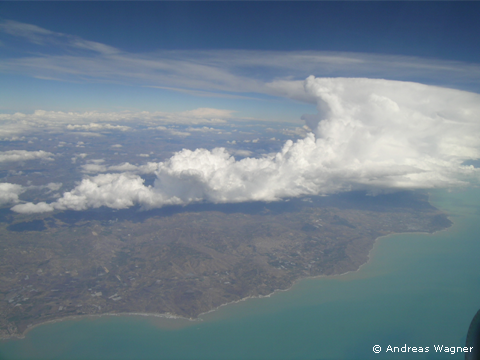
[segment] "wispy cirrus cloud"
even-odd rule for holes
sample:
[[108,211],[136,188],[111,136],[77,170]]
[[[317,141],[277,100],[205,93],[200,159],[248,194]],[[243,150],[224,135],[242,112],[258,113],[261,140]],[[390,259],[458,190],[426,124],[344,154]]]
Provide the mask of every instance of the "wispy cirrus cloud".
[[39,45],[50,45],[57,46],[58,49],[67,48],[81,50],[87,50],[103,54],[110,54],[117,53],[118,50],[110,46],[96,42],[85,40],[77,36],[51,31],[32,24],[23,23],[11,20],[5,20],[0,23],[0,30],[8,34],[18,38],[22,38],[32,43]]
[[[0,71],[28,75],[39,78],[79,82],[104,82],[133,84],[182,92],[197,96],[240,97],[245,96],[254,98],[254,93],[289,97],[288,92],[278,90],[278,83],[284,81],[301,80],[312,74],[323,77],[364,77],[408,81],[480,91],[480,64],[401,56],[337,52],[306,51],[194,50],[159,51],[147,53],[131,53],[101,43],[85,40],[78,37],[54,32],[34,25],[10,21],[1,22],[0,31],[41,46],[37,53],[0,60]],[[314,98],[300,98],[301,101],[315,102]]]

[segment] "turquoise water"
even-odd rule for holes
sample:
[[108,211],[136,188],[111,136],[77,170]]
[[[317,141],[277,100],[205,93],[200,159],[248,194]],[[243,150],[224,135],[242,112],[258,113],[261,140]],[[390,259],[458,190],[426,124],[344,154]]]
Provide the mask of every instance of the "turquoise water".
[[[126,316],[65,321],[36,327],[24,339],[0,343],[0,359],[266,359],[464,359],[464,354],[435,353],[434,345],[463,346],[469,324],[480,305],[480,189],[469,189],[468,191],[449,193],[442,191],[433,192],[431,200],[434,205],[447,211],[454,225],[447,230],[434,235],[416,234],[390,236],[379,240],[371,254],[371,261],[357,272],[328,278],[307,279],[299,282],[289,291],[277,293],[269,298],[253,299],[224,307],[203,317],[204,322],[195,322]],[[405,346],[429,347],[429,353],[385,353],[388,345],[400,347]],[[383,348],[380,354],[373,353],[373,345],[379,345]]]

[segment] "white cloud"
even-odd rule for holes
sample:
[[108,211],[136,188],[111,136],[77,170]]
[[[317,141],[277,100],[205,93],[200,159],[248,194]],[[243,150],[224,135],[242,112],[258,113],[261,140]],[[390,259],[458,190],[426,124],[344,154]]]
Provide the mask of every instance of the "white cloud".
[[309,128],[307,124],[303,127],[296,127],[293,129],[282,129],[279,131],[283,134],[288,136],[297,138],[298,137],[306,137],[309,132],[313,131],[318,123],[318,115],[310,115],[309,117],[308,114],[302,116],[302,120],[304,120],[308,117],[308,119],[315,117],[315,127],[311,128]]
[[107,124],[89,123],[91,124],[81,125],[73,125],[71,124],[67,125],[67,129],[72,130],[85,130],[92,131],[111,130],[115,130],[126,131],[131,130],[131,128],[127,126],[115,125]]
[[[103,160],[93,160],[88,163],[81,166],[83,172],[91,174],[97,173],[112,172],[127,172],[137,174],[151,174],[155,173],[158,169],[160,163],[149,162],[144,165],[134,165],[127,162],[122,164],[118,165],[107,166],[102,164]],[[148,155],[147,153],[143,155]]]
[[19,200],[18,196],[22,193],[26,191],[21,185],[8,183],[0,183],[0,205],[3,205],[11,203],[17,203]]
[[[238,161],[223,148],[180,151],[167,161],[156,164],[157,179],[153,187],[143,185],[143,180],[135,174],[105,174],[83,180],[80,185],[49,206],[53,209],[69,209],[80,210],[92,207],[106,206],[119,209],[137,204],[147,208],[201,201],[215,202],[270,201],[303,195],[326,194],[359,189],[375,192],[386,190],[460,186],[480,180],[480,171],[470,166],[461,166],[463,160],[480,158],[480,95],[461,91],[407,82],[351,78],[311,78],[305,80],[302,88],[295,89],[317,99],[318,116],[308,118],[309,126],[315,130],[298,141],[287,141],[280,152],[257,158],[245,158]],[[23,211],[33,206],[26,204],[14,207]],[[153,162],[150,171],[156,166]]]
[[179,113],[179,115],[182,115],[187,117],[191,117],[205,119],[213,119],[217,118],[220,119],[231,118],[234,111],[210,108],[199,108],[194,110],[186,111]]
[[[92,132],[76,132],[75,135],[77,135],[89,137],[103,137],[103,135],[98,133]],[[75,147],[84,147],[82,146],[78,146],[78,145]]]
[[[480,78],[480,64],[390,55],[316,51],[265,51],[243,50],[167,50],[150,53],[130,53],[108,45],[82,39],[75,36],[55,32],[33,25],[6,20],[0,23],[0,29],[9,34],[26,39],[39,45],[48,45],[45,51],[12,58],[5,58],[0,63],[2,71],[9,73],[20,73],[38,78],[80,82],[95,80],[105,82],[133,84],[179,91],[199,96],[240,97],[240,93],[263,93],[290,97],[289,93],[301,94],[294,89],[300,84],[289,81],[292,79],[303,79],[310,74],[321,76],[356,76],[397,80],[413,80],[421,78],[426,82],[448,86],[478,86]],[[304,92],[300,101],[315,101]],[[57,47],[58,51],[52,53],[51,46]],[[285,83],[289,84],[290,88],[285,88]],[[263,70],[259,78],[259,69]]]
[[207,133],[214,132],[218,134],[222,134],[223,130],[205,126],[203,127],[189,127],[185,130],[191,132],[202,132]]
[[61,188],[63,184],[61,183],[55,183],[51,182],[53,183],[49,183],[46,185],[42,187],[50,190],[48,191],[50,192],[57,191]]
[[236,155],[243,157],[248,157],[252,155],[253,153],[252,151],[239,149],[240,150],[229,150],[229,153],[235,156]]
[[74,210],[84,210],[92,207],[97,208],[101,206],[105,206],[116,209],[122,209],[130,207],[136,204],[141,204],[145,206],[160,204],[174,204],[182,202],[175,198],[165,199],[161,195],[154,192],[151,187],[147,187],[143,185],[144,180],[137,175],[131,174],[102,174],[90,179],[84,179],[74,190],[64,193],[62,198],[55,202],[50,204],[42,203],[35,204],[29,203],[16,205],[11,209],[16,212],[23,213],[33,212],[31,213],[53,211],[54,209],[61,210],[71,209]]
[[127,162],[120,165],[109,166],[108,169],[108,171],[119,172],[137,172],[139,171],[139,167],[134,165]]
[[106,172],[108,167],[102,164],[106,161],[103,159],[89,159],[87,163],[81,166],[82,172],[89,173],[97,173]]
[[43,151],[42,150],[38,151],[14,150],[0,152],[0,162],[7,162],[24,161],[37,159],[41,159],[48,160],[52,161],[54,155],[52,153]]
[[29,214],[34,213],[40,213],[49,212],[54,210],[53,206],[44,202],[42,202],[35,204],[31,203],[21,204],[16,205],[11,208],[12,211],[19,213]]
[[82,170],[82,172],[89,173],[96,173],[105,172],[107,171],[107,167],[104,165],[89,163],[90,164],[85,164],[81,166]]
[[170,135],[182,137],[186,137],[192,135],[190,134],[192,133],[179,131],[175,129],[164,127],[166,126],[158,126],[154,129],[169,133]]
[[58,190],[62,187],[62,183],[52,183],[54,182],[43,185],[37,185],[23,186],[18,184],[6,183],[0,183],[0,205],[13,204],[20,202],[19,195],[20,195],[28,190],[47,190],[46,193],[48,194]]
[[51,31],[42,28],[35,25],[22,23],[10,20],[7,20],[0,23],[0,29],[9,34],[12,35],[26,38],[32,42],[37,44],[41,44],[45,43],[45,39],[55,35],[55,33]]
[[[81,153],[79,154],[75,154],[75,156],[71,158],[72,163],[75,164],[78,158],[84,159],[84,158],[89,155],[85,153]],[[78,143],[77,146],[78,147],[79,147]]]
[[38,45],[53,44],[59,46],[64,46],[75,49],[84,50],[105,55],[110,54],[114,54],[118,52],[115,48],[99,43],[82,39],[79,37],[47,30],[32,24],[28,24],[10,20],[5,20],[0,23],[0,30],[1,30],[11,35],[23,38]]
[[[80,113],[74,112],[51,111],[37,110],[32,114],[14,113],[16,114],[0,114],[0,136],[5,136],[12,137],[16,134],[48,129],[63,132],[65,129],[75,131],[75,135],[98,137],[103,136],[96,131],[114,130],[127,131],[133,129],[129,126],[113,124],[116,122],[132,124],[143,124],[156,127],[160,130],[167,130],[174,131],[158,124],[182,124],[189,125],[226,123],[231,118],[234,111],[221,109],[203,108],[193,110],[181,112],[150,112],[146,111],[136,112],[127,111],[115,112],[107,112],[103,113],[94,111]],[[187,136],[188,133],[177,132],[181,136]]]
[[176,130],[171,129],[170,131],[169,129],[169,133],[172,135],[182,137],[186,137],[192,135],[188,132],[184,132]]
[[[12,136],[10,137],[6,137],[0,140],[5,141],[13,142],[16,141],[24,141],[26,139],[25,136],[20,137],[16,136]],[[33,143],[33,141],[29,140],[28,143]]]

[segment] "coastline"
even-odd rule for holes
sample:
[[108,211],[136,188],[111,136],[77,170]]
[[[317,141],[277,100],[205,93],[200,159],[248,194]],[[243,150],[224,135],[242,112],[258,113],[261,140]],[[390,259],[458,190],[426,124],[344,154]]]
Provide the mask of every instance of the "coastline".
[[451,225],[445,228],[432,233],[426,232],[407,232],[393,233],[376,237],[372,247],[369,251],[367,257],[367,261],[361,264],[356,270],[352,270],[337,274],[325,275],[306,276],[295,279],[289,287],[285,289],[277,289],[266,295],[252,295],[233,301],[225,303],[199,314],[196,318],[190,318],[170,313],[146,313],[138,312],[116,313],[92,314],[68,316],[50,320],[31,325],[20,334],[9,335],[8,337],[0,336],[0,341],[3,342],[11,340],[19,340],[24,339],[29,331],[39,326],[47,324],[71,320],[79,320],[91,318],[98,318],[106,316],[142,316],[142,317],[185,320],[192,322],[199,322],[206,321],[201,317],[219,310],[219,308],[253,299],[269,298],[277,293],[282,292],[290,291],[298,282],[309,279],[316,279],[341,276],[359,272],[363,267],[371,262],[373,258],[372,253],[379,240],[395,235],[408,234],[414,234],[433,235],[449,229],[455,224],[449,218]]
[[24,339],[27,333],[33,329],[42,325],[72,320],[81,320],[91,318],[98,318],[106,316],[140,316],[145,317],[173,319],[192,321],[192,322],[204,320],[197,318],[188,318],[173,314],[169,313],[150,313],[130,312],[127,313],[112,313],[96,314],[76,315],[63,317],[55,319],[49,320],[28,326],[26,330],[22,333],[17,335],[12,335],[8,337],[0,337],[0,341],[19,340]]

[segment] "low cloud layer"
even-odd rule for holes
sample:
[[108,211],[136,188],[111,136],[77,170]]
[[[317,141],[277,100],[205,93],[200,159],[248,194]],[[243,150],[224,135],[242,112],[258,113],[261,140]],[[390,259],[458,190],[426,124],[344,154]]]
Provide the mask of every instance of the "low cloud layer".
[[19,195],[20,195],[28,190],[43,190],[49,193],[57,191],[61,188],[62,184],[60,183],[50,183],[46,185],[41,185],[37,186],[33,185],[27,186],[25,187],[17,184],[7,183],[0,183],[0,205],[13,204],[20,202]]
[[0,183],[0,205],[10,204],[13,203],[17,203],[19,200],[19,195],[24,192],[25,192],[25,190],[21,185],[8,183]]
[[238,161],[223,148],[180,151],[168,160],[151,166],[157,178],[153,186],[145,186],[141,177],[135,173],[104,174],[86,178],[75,188],[53,203],[20,204],[11,209],[23,213],[70,209],[77,210],[103,206],[118,209],[139,205],[147,209],[166,205],[205,201],[218,203],[252,201],[256,200],[271,201],[304,195],[329,194],[345,191],[363,189],[373,193],[392,190],[462,186],[480,180],[479,170],[462,164],[464,160],[480,158],[480,95],[461,91],[407,82],[357,78],[315,78],[311,76],[304,81],[301,87],[284,84],[292,96],[316,98],[318,114],[303,117],[312,131],[305,138],[295,142],[287,141],[280,152],[257,158],[246,158]]
[[89,131],[108,130],[115,130],[126,131],[131,130],[131,128],[127,126],[115,125],[107,124],[89,123],[91,124],[81,125],[73,125],[71,124],[67,125],[67,129],[70,130],[84,130]]
[[5,162],[14,162],[30,160],[38,159],[53,160],[53,154],[49,152],[41,151],[43,150],[37,151],[13,150],[8,151],[0,152],[0,163]]
[[126,111],[101,113],[103,112],[92,111],[80,113],[76,112],[49,111],[37,110],[32,114],[17,113],[11,114],[0,114],[0,136],[6,136],[11,137],[23,133],[28,133],[40,130],[73,131],[78,135],[93,136],[101,136],[97,132],[122,131],[129,131],[133,129],[130,126],[111,124],[117,122],[132,124],[140,124],[146,126],[157,126],[160,124],[170,124],[195,125],[202,124],[209,125],[226,123],[228,119],[233,118],[234,111],[230,110],[210,108],[199,108],[193,110],[178,112],[150,112],[146,111],[136,112]]

